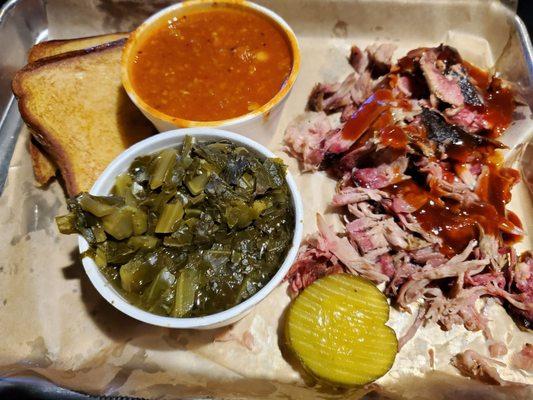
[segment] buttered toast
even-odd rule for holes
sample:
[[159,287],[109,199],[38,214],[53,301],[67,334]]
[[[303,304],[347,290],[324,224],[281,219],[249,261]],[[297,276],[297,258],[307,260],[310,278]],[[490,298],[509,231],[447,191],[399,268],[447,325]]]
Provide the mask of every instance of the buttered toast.
[[[31,48],[28,57],[28,62],[31,63],[44,58],[53,56],[71,51],[75,51],[96,46],[127,37],[130,33],[113,33],[89,37],[61,40],[53,40],[47,41],[37,44]],[[57,167],[35,138],[31,137],[29,143],[29,149],[35,180],[39,186],[44,186],[56,175]]]
[[35,138],[34,139],[33,132],[30,136],[29,147],[29,152],[32,163],[33,173],[38,186],[45,186],[55,176],[57,171],[57,167],[53,161],[50,157]]
[[125,32],[121,32],[119,33],[112,33],[95,36],[72,39],[56,40],[50,40],[34,45],[30,50],[28,57],[28,62],[31,63],[44,58],[82,49],[86,49],[128,37],[129,33]]
[[123,39],[88,49],[70,52],[41,60],[28,65],[17,73],[13,81],[13,91],[18,100],[19,109],[22,117],[46,152],[58,167],[64,179],[68,194],[73,195],[90,189],[98,176],[115,157],[134,143],[154,133],[155,129],[128,98],[121,84],[120,65],[122,49],[126,39]]

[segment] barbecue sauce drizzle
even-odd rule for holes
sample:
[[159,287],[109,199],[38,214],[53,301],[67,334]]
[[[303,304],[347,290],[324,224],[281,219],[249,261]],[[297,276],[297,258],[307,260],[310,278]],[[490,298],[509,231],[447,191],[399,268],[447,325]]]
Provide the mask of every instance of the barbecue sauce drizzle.
[[342,129],[342,135],[344,139],[357,140],[362,136],[364,132],[368,130],[375,120],[385,111],[389,108],[389,101],[393,100],[392,92],[390,90],[382,89],[378,89],[366,100],[346,123]]
[[[449,149],[449,158],[440,166],[444,166],[444,179],[451,183],[457,178],[450,170],[455,166],[464,167],[467,161],[475,163],[484,170],[478,178],[475,191],[480,199],[467,205],[442,196],[438,189],[412,179],[391,185],[383,189],[394,196],[399,196],[416,210],[412,215],[422,228],[442,239],[441,252],[449,257],[461,252],[471,240],[478,239],[481,232],[500,238],[504,244],[509,244],[521,239],[521,225],[517,216],[505,208],[511,197],[511,189],[519,179],[519,172],[513,169],[501,167],[500,157],[494,146],[482,146],[471,140],[465,140],[462,144]],[[390,114],[390,102],[394,99],[391,91],[387,89],[377,89],[363,104],[342,129],[343,138],[357,141],[365,137],[364,133],[371,127],[377,132],[382,144],[393,149],[405,148],[409,141],[424,139],[413,135],[413,126],[399,127],[394,125],[384,126],[378,122],[385,120],[382,115]],[[497,78],[491,78],[488,73],[464,61],[464,67],[479,88],[484,100],[484,106],[475,107],[467,105],[483,115],[491,128],[484,133],[487,137],[498,138],[510,124],[514,107],[514,100],[511,90],[502,86],[502,81]]]

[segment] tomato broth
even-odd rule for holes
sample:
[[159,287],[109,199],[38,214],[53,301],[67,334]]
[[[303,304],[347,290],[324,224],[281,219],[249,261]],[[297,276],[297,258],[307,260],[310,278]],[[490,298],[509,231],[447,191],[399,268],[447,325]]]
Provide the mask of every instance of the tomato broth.
[[233,7],[216,6],[210,9],[185,15],[169,16],[143,39],[136,51],[131,71],[132,83],[139,96],[150,106],[170,116],[193,121],[216,121],[234,118],[256,110],[270,101],[282,88],[291,72],[293,60],[290,44],[284,32],[271,20],[257,13]]

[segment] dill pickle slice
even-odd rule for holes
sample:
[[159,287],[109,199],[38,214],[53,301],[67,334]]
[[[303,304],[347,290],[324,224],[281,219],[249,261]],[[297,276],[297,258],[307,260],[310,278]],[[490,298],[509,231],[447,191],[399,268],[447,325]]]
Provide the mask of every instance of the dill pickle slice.
[[303,291],[290,306],[285,327],[286,340],[307,371],[319,380],[335,386],[361,386],[374,381],[385,374],[392,367],[397,351],[397,339],[393,329],[385,325],[389,316],[389,306],[384,295],[372,282],[357,276],[346,274],[333,274],[317,280]]

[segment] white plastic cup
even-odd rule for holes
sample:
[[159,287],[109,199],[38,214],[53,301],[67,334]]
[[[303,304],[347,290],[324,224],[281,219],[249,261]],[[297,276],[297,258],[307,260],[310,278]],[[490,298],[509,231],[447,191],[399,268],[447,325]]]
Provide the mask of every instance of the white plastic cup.
[[[295,82],[300,68],[300,51],[296,36],[290,27],[279,15],[264,7],[247,1],[227,0],[191,0],[170,6],[160,11],[149,18],[130,35],[124,48],[121,65],[122,83],[130,99],[153,124],[161,132],[177,128],[183,128],[204,126],[224,128],[239,133],[265,145],[269,144],[276,130],[285,101]],[[229,119],[216,121],[193,121],[167,115],[149,105],[137,94],[131,81],[130,70],[138,46],[143,43],[144,35],[149,34],[154,27],[159,25],[159,21],[177,13],[184,16],[189,12],[212,8],[216,2],[216,7],[227,6],[243,8],[260,14],[273,21],[284,34],[290,46],[293,60],[290,74],[285,84],[275,96],[267,103],[256,110],[241,116]]]
[[[117,309],[135,319],[154,325],[171,328],[196,329],[208,329],[220,327],[236,322],[243,317],[257,304],[266,297],[281,282],[296,259],[302,236],[303,222],[303,208],[301,198],[295,182],[288,171],[286,179],[291,195],[295,218],[294,233],[291,246],[283,262],[276,273],[266,285],[252,296],[241,303],[227,310],[207,316],[190,318],[178,318],[157,315],[143,310],[129,303],[113,286],[102,273],[91,257],[84,257],[82,261],[85,271],[91,282],[99,293],[111,304]],[[134,159],[140,156],[152,154],[167,148],[181,145],[186,135],[191,136],[197,140],[204,141],[228,140],[256,152],[261,157],[276,157],[272,152],[260,144],[240,135],[219,129],[207,128],[189,128],[174,130],[156,135],[137,143],[121,154],[108,166],[96,181],[90,192],[94,195],[109,195],[115,183],[116,177],[120,174],[127,171]],[[85,252],[90,246],[80,234],[79,239],[79,247],[80,253]]]

